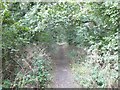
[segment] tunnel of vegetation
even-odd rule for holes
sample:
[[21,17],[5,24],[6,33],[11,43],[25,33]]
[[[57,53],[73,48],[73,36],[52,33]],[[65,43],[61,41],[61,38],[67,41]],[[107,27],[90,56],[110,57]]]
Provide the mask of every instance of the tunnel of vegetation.
[[72,56],[74,64],[73,63],[72,68],[75,73],[76,80],[81,86],[86,87],[117,87],[118,81],[117,83],[118,78],[118,38],[120,14],[120,7],[119,3],[115,2],[106,2],[92,3],[94,2],[86,3],[82,2],[78,3],[62,2],[57,3],[39,2],[38,3],[32,2],[27,2],[23,3],[19,2],[12,3],[2,3],[1,17],[2,15],[2,68],[3,78],[2,83],[4,88],[15,87],[35,87],[44,88],[50,80],[49,75],[50,77],[50,71],[52,67],[51,64],[51,60],[49,52],[53,45],[57,43],[66,42],[70,45],[73,45],[78,48],[84,48],[88,55],[84,58],[78,54],[75,50],[71,51],[70,56]]

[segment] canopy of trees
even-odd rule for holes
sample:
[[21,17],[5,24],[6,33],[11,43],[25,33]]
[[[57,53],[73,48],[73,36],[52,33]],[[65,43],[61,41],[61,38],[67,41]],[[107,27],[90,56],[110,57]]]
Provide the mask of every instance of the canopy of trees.
[[[25,57],[25,48],[32,44],[39,45],[42,49],[50,47],[56,43],[66,42],[70,45],[73,45],[79,48],[85,48],[90,55],[95,54],[99,56],[99,59],[91,59],[89,58],[84,61],[86,67],[91,65],[92,73],[89,77],[89,79],[83,75],[83,76],[81,81],[81,74],[77,76],[79,80],[79,83],[85,87],[113,87],[116,82],[117,84],[118,74],[118,37],[120,21],[120,6],[118,2],[88,2],[90,3],[82,2],[78,2],[80,3],[74,2],[75,3],[67,2],[23,2],[25,3],[19,2],[1,2],[2,9],[0,12],[2,23],[2,33],[2,43],[0,43],[2,47],[2,59],[3,87],[15,87],[13,86],[24,87],[28,83],[32,84],[30,80],[25,77],[27,79],[19,79],[18,82],[15,79],[16,75],[19,71],[24,65],[21,62],[22,58]],[[38,58],[38,54],[36,59],[35,57],[32,62],[36,60],[37,63],[32,64],[38,66],[39,72],[37,77],[41,88],[45,87],[45,82],[47,82],[47,78],[49,73],[46,67],[44,71],[41,67],[47,64],[48,67],[51,67],[49,62],[45,63],[47,58]],[[30,72],[32,80],[36,78],[33,74],[35,72]],[[92,81],[93,80],[96,82],[97,86],[93,86]],[[101,72],[99,71],[98,66],[102,68]],[[77,59],[77,64],[82,61]],[[37,53],[42,51],[40,49]],[[78,68],[82,71],[81,67]]]

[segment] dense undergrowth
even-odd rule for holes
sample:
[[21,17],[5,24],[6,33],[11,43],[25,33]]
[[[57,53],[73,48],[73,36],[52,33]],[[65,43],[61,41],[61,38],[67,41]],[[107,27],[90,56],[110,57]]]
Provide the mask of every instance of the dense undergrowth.
[[49,55],[44,49],[42,45],[30,44],[31,45],[27,45],[24,49],[24,53],[23,54],[19,54],[22,56],[16,59],[15,57],[14,59],[18,60],[16,61],[18,65],[16,67],[15,72],[10,75],[14,74],[15,75],[13,82],[11,77],[10,80],[8,76],[8,78],[4,80],[3,85],[4,88],[10,88],[8,87],[15,88],[15,87],[22,88],[43,88],[47,87],[47,86],[49,83],[51,79],[50,72],[52,68],[51,65],[51,59]]
[[108,1],[106,2],[91,2],[87,3],[83,2],[78,3],[62,2],[56,2],[52,3],[44,2],[23,2],[25,3],[19,2],[5,2],[0,3],[2,7],[0,14],[2,18],[2,59],[2,65],[3,71],[2,69],[3,78],[2,83],[4,88],[17,87],[36,87],[41,88],[45,88],[50,79],[49,75],[50,70],[52,66],[50,63],[51,61],[50,56],[48,52],[56,49],[51,46],[59,42],[66,42],[70,45],[77,47],[77,49],[71,51],[69,56],[73,55],[72,59],[74,63],[72,67],[75,73],[76,80],[81,86],[86,87],[96,87],[94,88],[103,87],[117,87],[118,73],[118,44],[119,24],[120,6],[118,2],[112,2]]
[[[94,22],[94,26],[92,26],[92,27],[88,25],[87,27],[88,31],[88,33],[84,33],[87,31],[85,31],[86,25],[82,26],[82,29],[78,30],[79,31],[81,36],[78,35],[78,36],[74,41],[78,38],[79,39],[83,38],[83,41],[80,41],[80,45],[78,42],[76,45],[79,49],[79,47],[84,49],[83,50],[75,49],[72,50],[70,55],[71,55],[74,62],[73,66],[72,67],[75,74],[76,81],[82,86],[87,88],[91,87],[92,88],[116,88],[118,87],[118,83],[119,75],[118,76],[119,71],[118,66],[119,68],[118,59],[119,61],[118,56],[118,31],[119,23],[118,18],[119,20],[118,14],[119,9],[116,8],[118,7],[114,5],[116,4],[110,4],[108,5],[104,3],[100,5],[102,6],[96,7],[98,8],[93,7],[94,13],[95,16],[96,14],[97,21]],[[85,49],[84,56],[82,53]],[[88,16],[91,18],[93,18],[93,16]],[[81,32],[84,32],[82,36],[81,33]],[[95,31],[93,33],[92,29],[93,30]],[[99,23],[99,24],[97,23],[98,21]],[[78,39],[77,42],[79,41]],[[92,6],[94,6],[93,4]],[[91,31],[89,31],[90,29]],[[99,13],[101,14],[98,14]],[[112,26],[113,25],[115,26]],[[88,36],[85,36],[86,35]]]

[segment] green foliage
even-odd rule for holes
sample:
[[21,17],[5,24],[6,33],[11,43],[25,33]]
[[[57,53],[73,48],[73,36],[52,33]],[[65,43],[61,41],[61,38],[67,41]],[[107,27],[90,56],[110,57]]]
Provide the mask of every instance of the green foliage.
[[[48,77],[50,77],[49,70],[51,68],[48,68],[50,64],[51,63],[47,61],[43,58],[38,56],[37,58],[34,58],[34,61],[33,66],[35,66],[31,69],[33,70],[25,74],[23,73],[19,73],[14,82],[13,87],[20,87],[18,88],[28,87],[28,85],[30,89],[30,87],[33,88],[33,87],[36,88],[34,87],[41,88],[45,88],[45,87],[47,83],[45,83],[49,81]],[[30,85],[32,86],[29,86]]]
[[[80,70],[77,71],[77,68],[80,66],[76,67],[73,65],[73,67],[76,73],[76,78],[79,83],[84,87],[101,87],[99,88],[108,87],[117,87],[117,83],[116,81],[118,77],[118,37],[119,15],[117,14],[120,14],[119,12],[118,3],[111,3],[105,2],[107,3],[93,3],[83,4],[87,7],[86,8],[89,6],[90,7],[88,11],[86,12],[88,17],[87,17],[89,21],[88,21],[82,25],[80,30],[77,30],[82,33],[80,35],[78,32],[76,39],[74,39],[78,42],[79,41],[82,43],[78,43],[77,46],[80,46],[81,44],[87,46],[86,50],[88,51],[88,55],[85,59],[84,62],[82,62],[83,60],[79,58],[80,59],[75,58],[79,56],[74,56],[75,61],[77,60],[81,62],[82,63],[76,62],[82,66]],[[85,73],[81,73],[82,68],[84,68]],[[87,68],[90,68],[89,72],[88,70],[87,72]],[[91,57],[92,58],[87,58],[87,57]],[[92,56],[89,56],[90,55]]]
[[[85,79],[85,78],[84,74],[82,78],[80,76],[80,83],[85,85],[85,83],[87,83],[85,87],[87,87],[92,86],[91,82],[92,80],[96,81],[97,85],[93,87],[107,87],[107,82],[104,82],[105,78],[102,76],[107,73],[108,76],[111,72],[111,78],[115,77],[114,76],[113,73],[114,71],[117,66],[118,58],[117,60],[118,48],[118,36],[120,13],[119,3],[115,2],[109,3],[111,2],[104,2],[92,3],[94,2],[86,3],[83,2],[77,3],[62,2],[56,3],[49,3],[37,2],[39,3],[32,2],[28,2],[22,3],[18,2],[12,3],[13,2],[6,3],[5,1],[2,5],[1,15],[2,19],[2,60],[3,66],[4,68],[8,66],[8,64],[12,65],[16,65],[10,67],[18,68],[18,56],[20,59],[23,54],[20,53],[24,53],[23,45],[24,46],[28,46],[28,44],[34,43],[38,44],[39,43],[48,47],[58,42],[66,42],[70,45],[74,45],[78,47],[86,48],[87,51],[89,55],[91,55],[95,56],[95,54],[101,57],[99,63],[97,63],[98,59],[94,58],[93,60],[84,58],[88,62],[84,62],[85,66],[84,65],[85,69],[88,65],[90,66],[91,64],[91,72],[92,74],[87,77],[90,77]],[[38,82],[43,86],[39,86],[43,88],[46,81],[47,73],[45,70],[43,73],[44,63],[44,59],[38,58],[36,61],[35,66],[38,67],[38,71],[37,75],[33,75],[33,73],[32,73],[27,76],[22,75],[22,79],[16,84],[21,87],[25,86],[25,84],[29,83],[33,84],[37,78]],[[106,71],[105,73],[101,72],[101,74],[98,74],[99,69],[96,69],[98,64],[100,65],[101,66],[100,62],[104,62],[105,67],[106,66],[113,65],[114,69],[110,69],[110,71]],[[81,58],[76,52],[72,52],[73,57],[77,57],[79,58],[74,58],[76,63],[80,64],[81,62],[79,61],[84,61],[82,56]],[[9,86],[9,82],[5,80],[5,84],[8,88]],[[92,63],[96,63],[94,67],[92,67]],[[13,74],[16,70],[11,69]],[[4,79],[7,80],[5,72],[4,73],[5,75]],[[109,58],[114,58],[115,59],[111,59]],[[115,73],[116,73],[117,76],[117,70]],[[79,78],[80,74],[78,74]],[[82,80],[84,77],[84,81]],[[11,79],[10,82],[12,81]]]
[[10,80],[4,80],[3,85],[6,87],[4,88],[8,88],[12,85],[11,84]]

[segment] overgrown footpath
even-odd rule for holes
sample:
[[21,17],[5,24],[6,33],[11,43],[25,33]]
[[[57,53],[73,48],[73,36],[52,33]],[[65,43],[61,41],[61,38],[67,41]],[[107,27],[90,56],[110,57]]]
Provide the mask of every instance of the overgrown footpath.
[[37,87],[42,88],[47,87],[45,83],[49,82],[49,70],[47,69],[51,69],[51,61],[49,51],[55,50],[54,46],[57,42],[61,43],[62,42],[68,42],[69,46],[73,46],[75,48],[68,50],[68,54],[72,59],[73,65],[72,63],[72,68],[75,75],[76,80],[80,86],[86,87],[97,88],[111,88],[118,87],[118,79],[120,79],[118,73],[119,61],[118,57],[119,51],[118,45],[119,39],[119,35],[120,16],[119,18],[120,12],[120,3],[116,2],[109,1],[103,2],[88,2],[90,3],[80,2],[81,3],[76,2],[72,3],[71,0],[66,0],[69,2],[57,2],[51,3],[45,2],[0,2],[0,22],[2,27],[2,31],[0,33],[2,36],[2,42],[0,42],[0,46],[2,47],[2,73],[3,75],[2,86],[6,88],[15,87]]

